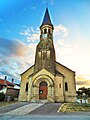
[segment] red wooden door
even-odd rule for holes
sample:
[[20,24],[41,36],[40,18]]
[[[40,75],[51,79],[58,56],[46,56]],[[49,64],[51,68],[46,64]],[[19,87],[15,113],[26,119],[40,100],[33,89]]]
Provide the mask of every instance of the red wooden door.
[[43,82],[40,83],[39,88],[39,99],[47,99],[47,95],[48,91],[47,87],[47,83],[43,81]]

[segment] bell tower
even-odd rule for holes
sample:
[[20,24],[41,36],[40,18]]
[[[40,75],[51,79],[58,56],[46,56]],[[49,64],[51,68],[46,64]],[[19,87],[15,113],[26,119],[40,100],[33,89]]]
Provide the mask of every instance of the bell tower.
[[41,33],[40,40],[45,40],[47,38],[51,40],[52,42],[53,38],[53,32],[54,28],[51,22],[49,14],[47,7],[46,10],[44,18],[42,23],[40,27]]
[[48,10],[48,8],[46,8],[46,9],[43,21],[40,27],[41,34],[40,35],[40,41],[36,48],[36,52],[35,61],[34,73],[39,72],[41,69],[45,69],[50,72],[50,73],[55,74],[55,51],[53,43],[53,32],[54,28],[52,23],[51,22]]

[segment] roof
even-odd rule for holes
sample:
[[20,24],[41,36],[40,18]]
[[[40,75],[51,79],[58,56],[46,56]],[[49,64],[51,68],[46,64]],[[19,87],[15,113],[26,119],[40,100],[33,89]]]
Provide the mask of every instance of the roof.
[[56,61],[55,60],[56,63],[62,66],[72,72],[74,73],[76,72],[72,70],[67,67]]
[[20,84],[14,83],[14,87],[15,85],[20,87]]
[[55,69],[55,73],[60,76],[64,77],[65,76],[58,71],[56,70]]
[[15,86],[13,84],[6,80],[2,79],[0,79],[0,85],[7,86],[5,85]]
[[46,9],[43,21],[40,27],[42,27],[44,25],[51,25],[53,28],[53,26],[51,22],[50,16],[48,10],[48,8],[46,8]]
[[21,75],[22,75],[26,72],[33,67],[35,66],[33,64],[32,66],[27,69],[27,70],[20,74]]

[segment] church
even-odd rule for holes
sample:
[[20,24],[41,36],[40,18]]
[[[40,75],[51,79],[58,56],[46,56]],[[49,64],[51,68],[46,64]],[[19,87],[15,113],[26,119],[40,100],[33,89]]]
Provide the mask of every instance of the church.
[[47,7],[46,9],[43,21],[40,27],[40,41],[37,46],[36,48],[35,63],[31,67],[21,74],[21,84],[19,97],[19,101],[27,101],[36,102],[42,100],[46,100],[50,102],[75,102],[76,100],[76,89],[75,76],[75,72],[63,65],[57,62],[56,61],[55,51],[54,47],[53,38],[53,33],[54,27],[51,21],[48,9]]

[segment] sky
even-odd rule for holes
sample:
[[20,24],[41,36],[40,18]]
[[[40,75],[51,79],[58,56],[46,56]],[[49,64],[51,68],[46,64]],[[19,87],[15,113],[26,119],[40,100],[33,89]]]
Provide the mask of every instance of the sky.
[[46,7],[47,5],[49,10],[49,11],[52,23],[53,23],[54,27],[54,31],[53,40],[55,48],[56,56],[56,60],[67,67],[76,72],[76,82],[77,88],[82,87],[90,87],[90,0],[0,0],[0,78],[4,79],[3,78],[7,75],[10,82],[13,77],[15,80],[15,82],[20,83],[20,74],[24,72],[29,67],[34,64],[35,58],[36,45],[39,43],[40,39],[40,30],[39,28],[42,22],[44,15]]

